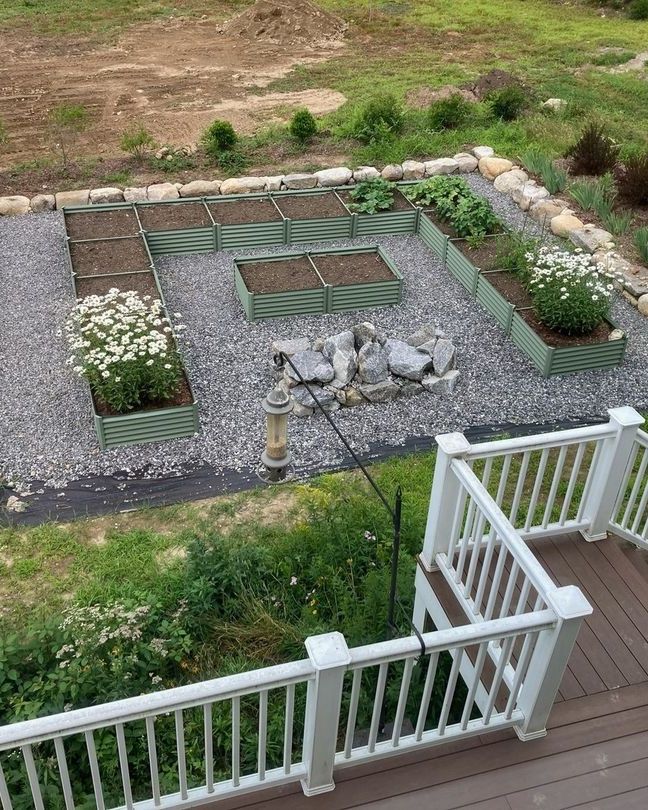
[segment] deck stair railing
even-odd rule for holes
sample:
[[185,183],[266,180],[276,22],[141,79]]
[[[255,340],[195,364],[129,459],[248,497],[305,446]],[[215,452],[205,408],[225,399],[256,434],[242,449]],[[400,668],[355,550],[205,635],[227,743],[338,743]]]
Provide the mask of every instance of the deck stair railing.
[[[503,728],[513,728],[524,741],[544,734],[548,716],[581,623],[592,609],[577,587],[556,587],[526,545],[527,538],[572,530],[597,538],[608,527],[640,545],[646,536],[648,435],[637,431],[642,419],[630,408],[611,410],[608,424],[551,434],[471,446],[460,433],[441,436],[421,563],[430,571],[439,571],[462,609],[466,621],[454,627],[438,622],[434,631],[425,633],[424,616],[435,611],[424,569],[417,570],[414,622],[421,633],[352,649],[337,632],[306,638],[306,659],[0,727],[0,800],[3,810],[52,807],[49,797],[58,791],[57,807],[108,810],[171,810],[208,805],[218,799],[298,781],[308,796],[334,789],[335,772],[344,767]],[[105,768],[105,750],[115,751],[108,774]]]

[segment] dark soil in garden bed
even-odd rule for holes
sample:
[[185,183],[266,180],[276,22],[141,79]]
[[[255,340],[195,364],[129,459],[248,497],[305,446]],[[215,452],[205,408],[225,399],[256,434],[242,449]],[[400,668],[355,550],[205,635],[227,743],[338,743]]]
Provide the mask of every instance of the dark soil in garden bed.
[[[410,202],[399,190],[395,190],[393,203],[389,209],[384,209],[375,213],[383,213],[407,210],[408,211],[413,211],[415,210]],[[350,191],[341,191],[337,192],[346,205],[351,205],[353,202]]]
[[344,286],[383,281],[394,281],[396,277],[388,266],[377,252],[360,252],[349,254],[335,254],[313,255],[313,261],[325,282],[334,286]]
[[531,299],[529,294],[517,276],[511,272],[503,271],[498,272],[488,273],[483,275],[497,291],[509,302],[517,307],[527,307],[531,306]]
[[84,212],[65,214],[65,221],[67,232],[72,240],[97,239],[125,236],[133,236],[139,234],[140,228],[135,212],[131,209],[119,209],[103,211],[99,210]]
[[263,261],[239,265],[239,271],[249,292],[259,294],[322,288],[322,283],[315,270],[306,256],[299,256],[294,258],[271,261]]
[[285,217],[296,220],[330,218],[349,216],[349,213],[334,192],[324,192],[316,194],[299,194],[276,197],[276,203]]
[[104,295],[112,288],[117,288],[121,291],[134,291],[142,295],[149,295],[156,300],[160,297],[153,273],[132,273],[108,276],[97,276],[80,279],[76,278],[76,290],[78,299],[93,295]]
[[215,221],[223,225],[233,225],[259,223],[282,220],[282,216],[273,202],[267,198],[254,198],[247,200],[237,200],[207,203],[210,212]]
[[74,271],[79,277],[131,271],[145,271],[150,269],[150,259],[140,236],[131,238],[115,239],[92,242],[71,242],[69,246]]
[[176,203],[138,206],[138,212],[143,228],[148,231],[154,231],[177,230],[208,227],[212,225],[203,203]]
[[496,237],[486,237],[481,244],[472,249],[465,240],[458,241],[454,243],[471,262],[476,267],[480,270],[485,271],[498,269],[496,260],[497,256],[497,249],[498,241]]
[[108,405],[97,397],[93,395],[93,399],[96,411],[98,415],[106,417],[127,415],[151,411],[166,408],[192,404],[193,400],[191,390],[186,376],[183,372],[177,392],[170,399],[149,402],[136,409],[123,413],[118,412],[109,407]]
[[439,218],[434,210],[422,211],[422,216],[426,217],[443,233],[451,238],[458,238],[458,234],[453,227]]

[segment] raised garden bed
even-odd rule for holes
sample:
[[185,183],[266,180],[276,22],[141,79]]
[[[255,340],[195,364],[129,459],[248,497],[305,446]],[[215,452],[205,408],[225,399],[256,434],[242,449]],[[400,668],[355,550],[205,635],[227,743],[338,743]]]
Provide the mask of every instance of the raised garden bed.
[[207,206],[215,224],[215,241],[216,249],[221,250],[260,247],[284,244],[289,240],[288,224],[269,194],[249,195],[215,199],[207,198]]
[[141,236],[76,242],[70,242],[69,246],[72,265],[76,274],[79,278],[87,276],[146,271],[150,271],[151,263],[151,257]]
[[[352,235],[357,237],[382,234],[391,235],[412,234],[416,233],[418,215],[418,209],[397,188],[394,193],[394,200],[390,209],[370,214],[357,212],[353,213],[354,221],[352,225]],[[340,197],[347,206],[352,203],[351,191],[338,191]]]
[[112,288],[117,288],[123,291],[134,291],[142,295],[149,295],[153,297],[162,299],[154,273],[150,270],[146,272],[124,273],[119,274],[77,277],[75,283],[77,298],[83,298],[92,295],[104,295]]
[[187,254],[209,252],[216,249],[215,236],[215,226],[207,208],[202,200],[191,199],[183,202],[174,201],[150,203],[145,202],[137,203],[137,210],[144,230],[148,248],[153,256],[171,254]]
[[87,206],[64,209],[66,232],[71,239],[76,241],[94,239],[106,239],[116,237],[139,235],[141,229],[138,217],[133,206],[129,204],[96,207],[96,210],[88,210]]
[[286,254],[263,257],[241,257],[234,260],[236,288],[248,319],[253,321],[264,318],[281,317],[298,314],[324,314],[386,306],[399,303],[402,295],[402,277],[389,258],[379,246],[370,246],[354,249],[334,249],[297,255]]
[[353,217],[335,191],[308,190],[299,192],[281,192],[272,196],[282,214],[288,221],[285,237],[286,244],[295,244],[352,237]]

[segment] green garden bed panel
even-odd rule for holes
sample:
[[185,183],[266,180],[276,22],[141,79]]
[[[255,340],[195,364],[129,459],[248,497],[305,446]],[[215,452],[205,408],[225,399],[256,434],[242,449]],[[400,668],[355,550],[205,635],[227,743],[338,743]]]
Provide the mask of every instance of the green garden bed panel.
[[[547,345],[544,341],[521,316],[518,312],[515,312],[512,319],[510,338],[532,361],[546,377],[582,371],[616,367],[623,361],[628,338],[624,335],[621,339],[593,344],[569,347],[554,347]],[[612,329],[616,328],[613,322],[606,321]]]
[[194,402],[190,404],[135,413],[112,416],[102,416],[94,413],[95,428],[102,450],[116,447],[189,437],[199,430],[198,411],[198,404]]
[[286,226],[285,221],[264,222],[252,224],[230,225],[217,226],[217,234],[216,241],[220,250],[242,249],[271,246],[286,244]]
[[427,246],[445,263],[448,241],[448,236],[441,231],[422,211],[419,216],[418,229],[418,235]]
[[214,226],[210,227],[161,231],[145,231],[144,235],[150,252],[153,257],[165,255],[192,254],[211,252],[216,250]]
[[370,214],[356,213],[356,222],[353,235],[358,237],[370,235],[404,235],[416,233],[418,213],[417,209],[413,207],[411,211],[407,210]]
[[507,335],[510,333],[512,319],[515,311],[515,306],[506,300],[490,282],[485,274],[480,274],[478,277],[475,295],[477,300],[497,321],[504,329]]
[[[325,287],[302,290],[273,293],[251,293],[246,286],[237,265],[235,263],[235,285],[248,320],[253,321],[304,314],[324,314],[326,310],[327,291]],[[266,257],[260,257],[252,261],[264,261]]]
[[331,240],[352,237],[352,216],[304,220],[291,220],[289,228],[289,244],[297,244]]
[[445,263],[447,268],[473,296],[476,290],[479,273],[477,269],[472,263],[450,239],[447,243]]
[[356,285],[336,286],[331,287],[330,312],[335,313],[376,308],[396,305],[400,303],[402,296],[402,279],[394,279],[394,281],[386,281]]

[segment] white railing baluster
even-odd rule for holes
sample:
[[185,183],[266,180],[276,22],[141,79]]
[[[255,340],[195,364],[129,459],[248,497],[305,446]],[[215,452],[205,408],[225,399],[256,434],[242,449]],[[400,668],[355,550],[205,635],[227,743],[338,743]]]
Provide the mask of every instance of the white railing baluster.
[[2,810],[13,810],[13,807],[1,764],[0,765],[0,802],[2,806]]
[[[454,557],[456,552],[457,544],[462,534],[467,496],[466,490],[461,488],[460,493],[457,499],[453,516],[447,553],[446,564],[448,568],[454,567]],[[452,476],[452,470],[448,473]]]
[[509,611],[517,579],[520,571],[520,567],[517,561],[513,560],[509,574],[507,585],[500,610],[500,618],[503,618],[507,616]]
[[466,729],[469,721],[476,694],[480,681],[488,649],[488,642],[483,642],[479,646],[476,658],[472,679],[464,706],[461,719],[461,725],[462,731]]
[[375,750],[382,714],[382,707],[389,664],[387,663],[381,663],[379,667],[378,677],[374,700],[368,743],[368,748],[371,753]]
[[289,684],[286,688],[286,700],[284,726],[284,743],[283,756],[284,774],[289,775],[292,768],[292,748],[293,738],[294,716],[295,684]]
[[456,688],[458,676],[464,652],[464,647],[456,648],[445,692],[437,729],[440,736],[444,734]]
[[94,736],[92,731],[86,731],[84,734],[88,755],[94,794],[94,798],[96,806],[96,810],[105,810],[104,798],[99,766],[97,758],[96,747],[94,741]]
[[629,522],[633,512],[638,493],[642,485],[643,478],[648,467],[648,450],[645,450],[637,472],[636,478],[630,493],[626,507],[620,524],[623,528],[627,528]]
[[268,695],[267,690],[262,690],[259,694],[259,711],[258,734],[258,751],[257,755],[258,765],[258,774],[260,781],[264,781],[266,776],[266,771],[267,757],[266,753],[267,735]]
[[399,745],[401,734],[401,730],[409,694],[409,690],[414,660],[412,657],[405,660],[405,661],[396,713],[394,721],[392,739],[392,744],[395,748]]
[[544,530],[548,526],[554,506],[557,492],[561,480],[568,448],[565,444],[560,449],[557,460],[543,516],[541,526]]
[[68,768],[64,745],[62,738],[58,737],[54,740],[55,751],[58,769],[62,787],[66,810],[75,810],[75,806]]
[[504,672],[509,662],[515,637],[515,635],[507,638],[501,646],[501,650],[500,655],[488,696],[487,703],[483,715],[483,719],[484,725],[488,725],[503,681]]
[[525,451],[522,455],[520,470],[519,471],[509,516],[509,521],[514,527],[516,524],[516,519],[524,489],[526,477],[531,455],[531,451]]
[[344,755],[346,759],[350,758],[353,745],[353,741],[355,733],[362,675],[362,670],[358,669],[353,671],[353,676],[348,715],[345,738]]
[[184,719],[182,710],[176,710],[174,713],[177,755],[179,784],[181,798],[185,801],[188,797],[187,773],[186,762],[185,741],[184,732]]
[[[632,534],[636,534],[642,518],[648,504],[648,485],[645,488],[634,518],[631,529]],[[645,528],[644,531],[645,534]]]
[[515,674],[505,709],[506,718],[510,718],[515,707],[516,701],[528,668],[534,648],[534,644],[538,637],[538,633],[528,633],[525,637],[524,641],[516,667]]
[[491,583],[491,589],[487,603],[486,610],[484,614],[484,620],[488,621],[492,618],[494,611],[506,560],[508,552],[506,545],[501,541],[498,551],[498,558]]
[[232,783],[234,787],[238,787],[240,783],[240,697],[236,696],[232,698],[231,705],[232,741]]
[[205,747],[205,767],[206,789],[209,795],[214,792],[214,767],[213,744],[213,728],[212,707],[212,703],[206,703],[203,708],[203,723]]
[[421,740],[425,727],[426,720],[437,670],[439,655],[438,653],[432,653],[429,657],[427,673],[415,730],[415,737],[417,741]]
[[579,522],[583,517],[589,495],[600,455],[602,451],[603,442],[600,440],[595,443],[595,447],[586,478],[577,512],[576,519]]
[[527,576],[525,577],[521,587],[519,596],[517,601],[517,605],[515,611],[515,615],[519,615],[525,612],[527,602],[531,588],[531,583]]
[[502,469],[499,480],[495,501],[496,504],[501,507],[506,490],[512,459],[512,454],[510,453],[504,456]]
[[145,721],[147,740],[147,746],[149,762],[149,769],[151,781],[153,801],[155,806],[161,806],[161,800],[159,778],[159,772],[155,729],[155,717],[147,717]]
[[545,448],[541,453],[540,459],[528,508],[524,526],[525,531],[529,531],[532,525],[540,493],[549,456],[549,449]]
[[494,552],[496,545],[496,530],[492,525],[488,535],[486,549],[478,583],[478,585],[473,605],[473,612],[475,616],[480,614],[483,599]]
[[612,521],[616,523],[622,505],[626,496],[630,479],[632,475],[637,458],[640,446],[637,441],[633,446],[627,467],[613,510]]
[[29,784],[34,804],[35,810],[45,810],[44,806],[39,782],[31,745],[26,745],[21,748],[27,772]]
[[573,495],[580,471],[587,444],[584,442],[578,445],[573,465],[571,470],[567,488],[560,514],[559,525],[563,526],[567,520],[572,503]]
[[127,810],[133,810],[133,802],[127,751],[124,732],[124,728],[122,723],[117,723],[115,729],[117,742],[118,754],[124,797],[124,802]]

